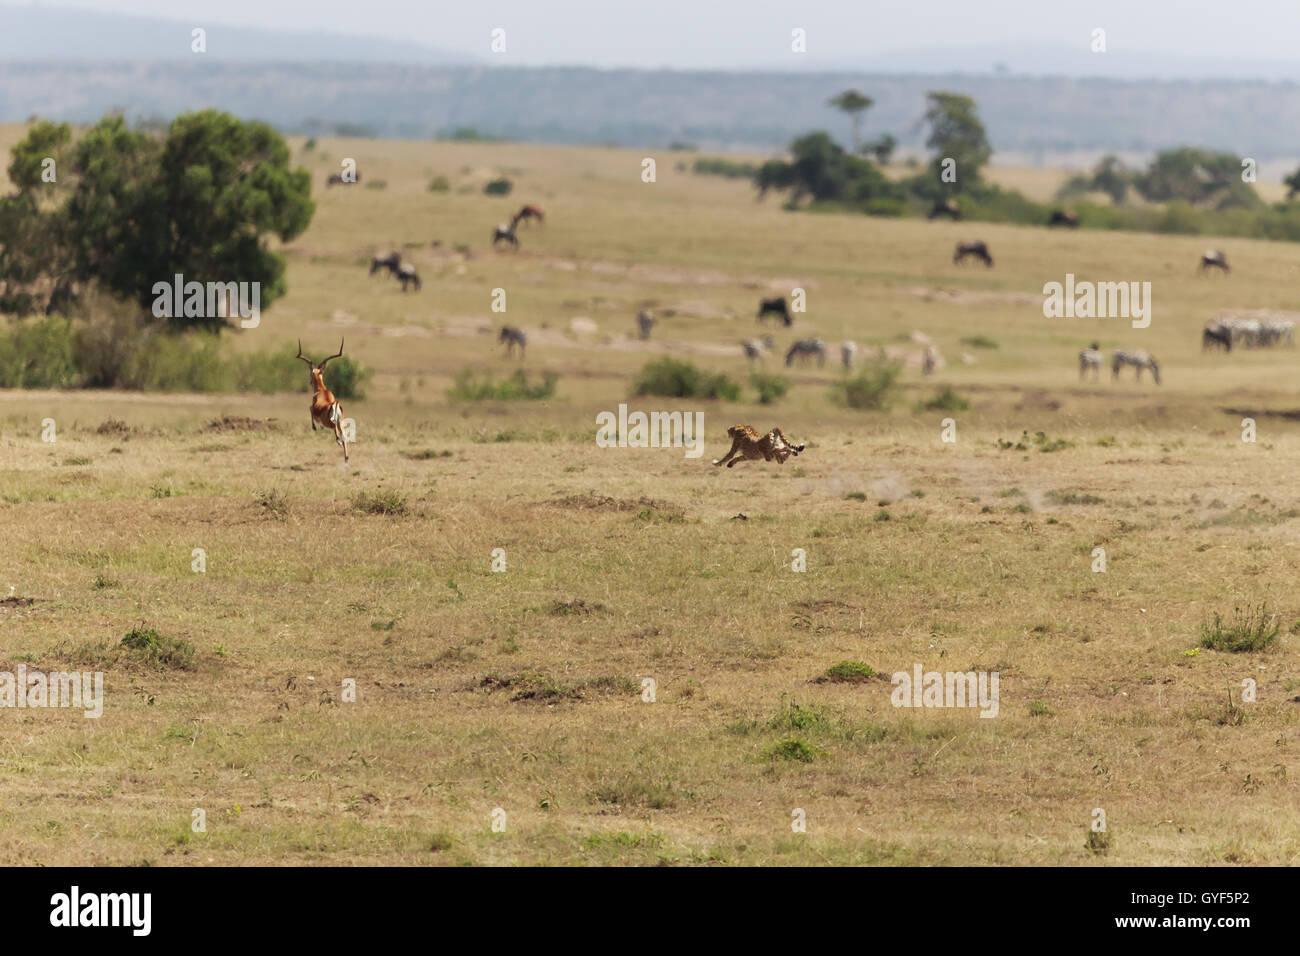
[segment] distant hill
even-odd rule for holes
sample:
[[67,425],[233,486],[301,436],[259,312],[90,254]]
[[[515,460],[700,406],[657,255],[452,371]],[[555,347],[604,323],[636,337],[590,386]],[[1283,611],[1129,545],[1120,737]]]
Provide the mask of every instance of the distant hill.
[[362,36],[348,36],[317,32],[291,32],[225,26],[200,20],[173,21],[58,7],[0,4],[0,60],[117,60],[128,61],[170,59],[185,60],[201,56],[191,51],[191,30],[198,25],[206,30],[207,53],[200,55],[209,60],[349,61],[438,64],[473,62],[469,57],[398,41]]
[[891,131],[905,146],[920,147],[925,92],[934,88],[964,92],[976,98],[995,149],[1034,161],[1061,155],[1113,151],[1134,155],[1182,144],[1210,146],[1266,161],[1300,156],[1300,86],[1290,82],[1232,81],[1171,82],[1007,76],[742,73],[339,63],[237,63],[191,56],[173,62],[0,62],[0,121],[21,121],[33,114],[79,122],[94,121],[112,108],[133,118],[168,117],[207,105],[270,122],[287,131],[323,132],[342,122],[359,135],[424,139],[463,126],[504,138],[551,143],[609,143],[658,148],[676,140],[712,150],[775,151],[801,132],[823,127],[846,140],[848,120],[825,104],[830,96],[848,87],[858,87],[876,100],[863,125],[865,138]]

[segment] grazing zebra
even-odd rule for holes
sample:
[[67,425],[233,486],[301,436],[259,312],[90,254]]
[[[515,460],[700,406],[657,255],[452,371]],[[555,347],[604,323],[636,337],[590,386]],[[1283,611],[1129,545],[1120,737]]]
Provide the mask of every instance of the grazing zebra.
[[402,287],[402,291],[406,292],[409,284],[413,283],[416,291],[420,291],[422,287],[421,281],[415,266],[409,263],[402,263],[399,267],[397,273],[397,278],[401,281]]
[[785,327],[789,327],[794,323],[784,296],[761,300],[756,320],[761,322],[767,315],[775,315],[781,318]]
[[1079,366],[1080,380],[1084,381],[1086,371],[1091,368],[1094,373],[1094,381],[1099,380],[1100,371],[1103,363],[1103,356],[1098,344],[1094,342],[1086,349],[1079,352]]
[[525,356],[526,336],[522,329],[510,326],[501,326],[498,343],[505,343],[507,347],[507,356],[511,355],[516,345],[518,346],[521,359]]
[[939,354],[935,346],[931,343],[926,346],[923,352],[922,359],[922,373],[926,376],[932,375],[937,366]]
[[332,173],[327,179],[327,188],[336,185],[348,185],[361,182],[361,175],[357,171],[352,179],[345,179],[341,173]]
[[930,211],[927,215],[927,220],[933,220],[937,218],[946,216],[954,221],[958,221],[962,218],[960,208],[955,200],[950,199],[944,200],[936,199]]
[[648,311],[642,310],[638,312],[636,319],[638,328],[639,336],[640,340],[648,340],[650,336],[651,330],[656,321],[655,317]]
[[855,365],[858,348],[857,344],[851,340],[842,342],[840,347],[842,364],[846,371],[851,371]]
[[1130,365],[1136,368],[1136,380],[1140,381],[1143,368],[1151,370],[1155,383],[1160,386],[1161,382],[1158,363],[1150,354],[1142,350],[1116,350],[1113,356],[1112,363],[1113,380],[1117,380],[1122,366]]
[[1077,228],[1079,224],[1079,220],[1077,215],[1065,210],[1058,209],[1053,211],[1049,219],[1048,227],[1064,226],[1068,228]]
[[953,264],[959,264],[968,256],[973,256],[985,263],[986,267],[992,267],[994,263],[985,242],[981,240],[970,242],[962,242],[957,244],[953,260]]
[[797,340],[786,353],[785,362],[786,367],[790,367],[796,357],[808,359],[815,355],[818,361],[818,367],[824,367],[826,347],[824,341],[819,338]]
[[378,270],[385,268],[389,270],[390,276],[398,276],[401,263],[401,254],[397,252],[387,252],[380,254],[376,254],[372,258],[369,274],[373,276]]
[[746,356],[751,364],[756,360],[761,361],[765,360],[769,351],[774,348],[774,339],[769,335],[760,340],[753,338],[745,340],[741,344]]
[[1261,325],[1261,344],[1270,346],[1281,342],[1294,347],[1294,322],[1287,320],[1265,320]]
[[498,224],[495,228],[494,234],[491,245],[495,248],[500,241],[506,241],[512,245],[516,250],[520,245],[514,230],[514,223],[510,225]]
[[1221,250],[1208,250],[1202,256],[1199,269],[1200,273],[1204,273],[1210,268],[1217,268],[1226,274],[1230,272],[1229,266],[1226,259],[1226,255]]

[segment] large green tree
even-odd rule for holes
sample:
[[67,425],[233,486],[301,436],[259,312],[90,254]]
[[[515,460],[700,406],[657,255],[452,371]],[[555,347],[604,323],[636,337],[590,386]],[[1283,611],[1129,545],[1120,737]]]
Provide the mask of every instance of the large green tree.
[[852,125],[852,138],[853,152],[857,153],[861,150],[859,128],[861,114],[871,107],[874,101],[869,97],[854,89],[850,89],[842,92],[830,100],[828,104],[849,115]]
[[862,202],[893,195],[897,190],[874,165],[865,159],[847,152],[824,132],[815,132],[795,139],[790,146],[791,160],[770,160],[760,168],[755,179],[761,197],[769,190],[790,190],[792,204],[808,196],[816,201],[853,201]]
[[[51,235],[60,246],[61,280],[95,284],[117,296],[148,306],[153,300],[153,286],[181,273],[187,282],[259,282],[262,309],[285,293],[284,258],[267,248],[268,235],[287,242],[304,232],[314,212],[308,170],[291,168],[289,149],[279,134],[264,123],[243,121],[223,112],[208,110],[176,117],[162,138],[129,127],[120,115],[107,116],[69,146],[44,126],[35,127],[15,149],[11,175],[22,199],[52,188],[63,203],[54,208]],[[56,187],[40,181],[37,158],[55,148],[64,151]],[[215,316],[191,318],[176,316],[173,324],[219,328],[228,322]],[[31,209],[38,209],[39,201],[31,198]]]
[[932,91],[927,94],[927,108],[923,118],[930,131],[925,145],[933,151],[931,170],[942,187],[942,192],[968,192],[978,185],[982,168],[987,164],[992,154],[984,126],[979,118],[974,100],[967,96],[941,91]]

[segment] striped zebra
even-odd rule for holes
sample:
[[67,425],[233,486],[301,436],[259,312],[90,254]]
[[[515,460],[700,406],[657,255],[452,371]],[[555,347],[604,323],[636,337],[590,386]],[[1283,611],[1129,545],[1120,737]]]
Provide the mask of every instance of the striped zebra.
[[842,342],[840,348],[842,364],[846,371],[851,371],[855,364],[858,347],[852,340]]
[[1136,371],[1136,380],[1140,381],[1143,369],[1150,369],[1156,385],[1161,384],[1158,362],[1145,350],[1116,350],[1113,355],[1112,364],[1113,380],[1118,380],[1121,368],[1125,365],[1132,365]]
[[818,361],[818,368],[824,367],[826,349],[824,341],[819,338],[797,340],[786,353],[785,362],[786,367],[791,366],[796,357],[808,359],[815,355]]
[[656,322],[655,317],[648,311],[642,310],[638,312],[636,319],[638,327],[639,336],[641,340],[648,340],[652,328]]
[[765,360],[769,351],[774,348],[774,340],[769,334],[762,339],[752,338],[745,340],[741,344],[747,358],[751,364],[756,360],[761,361]]
[[1094,374],[1094,381],[1098,381],[1103,362],[1103,356],[1098,344],[1094,342],[1087,348],[1079,352],[1079,373],[1081,382],[1085,379],[1087,370],[1091,369]]
[[526,336],[522,329],[510,326],[503,326],[500,330],[498,342],[507,344],[507,355],[513,354],[514,346],[518,346],[521,359],[525,356]]

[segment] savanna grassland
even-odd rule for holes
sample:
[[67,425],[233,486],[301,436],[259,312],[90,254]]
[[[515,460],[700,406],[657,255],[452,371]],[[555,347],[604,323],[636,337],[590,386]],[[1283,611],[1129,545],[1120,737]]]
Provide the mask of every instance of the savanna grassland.
[[[237,349],[272,349],[297,340],[317,359],[339,347],[377,371],[364,400],[343,402],[358,431],[351,462],[307,420],[308,388],[281,396],[0,391],[0,670],[104,670],[105,714],[0,709],[0,864],[157,864],[1287,864],[1300,860],[1300,601],[1294,596],[1300,525],[1300,410],[1293,348],[1202,354],[1199,329],[1220,309],[1295,307],[1300,248],[1289,244],[789,213],[738,181],[689,174],[690,154],[658,153],[658,182],[641,182],[641,152],[509,145],[294,140],[296,160],[312,168],[319,207],[309,232],[287,247],[290,291],[253,330],[227,332]],[[862,412],[833,401],[838,365],[795,367],[784,399],[759,405],[738,342],[756,333],[756,300],[805,288],[810,310],[775,335],[778,351],[802,335],[907,349],[914,330],[933,338],[947,363],[928,379],[909,366],[888,409]],[[1044,319],[1041,286],[1070,272],[1080,280],[1152,282],[1153,323],[1140,331],[1122,319]],[[597,448],[595,415],[624,401],[641,410],[703,410],[706,450]],[[891,707],[889,673],[924,669],[1000,672],[1000,713]],[[732,376],[744,388],[739,402],[629,397],[636,372],[665,353]],[[446,392],[461,368],[501,378],[518,366],[560,376],[550,401],[456,402]],[[1160,360],[1164,382],[1078,382],[1076,353],[1095,338],[1104,347],[1146,348]],[[781,428],[808,450],[790,462],[712,468],[732,423]],[[1278,636],[1262,651],[1202,648],[1202,628],[1237,608],[1260,614]],[[520,227],[521,251],[491,251],[491,227],[526,201],[546,209],[546,225]],[[371,253],[397,247],[423,276],[420,294],[366,273]],[[986,239],[997,267],[952,266],[955,241]],[[529,331],[527,358],[507,359],[493,333],[504,320]],[[1202,249],[1225,248],[1232,276],[1196,276]],[[358,160],[360,186],[323,189],[342,157]],[[647,306],[661,318],[649,344],[635,340],[634,314]],[[137,627],[160,635],[152,654],[121,643]],[[510,197],[485,197],[481,186],[501,174],[515,182]],[[1107,835],[1086,846],[1094,808],[1106,810]],[[924,408],[945,385],[970,405]],[[1241,441],[1242,418],[1257,420],[1258,441]],[[495,288],[507,294],[505,317],[489,309]],[[791,832],[793,809],[806,811],[807,834]],[[941,442],[942,419],[955,419],[956,443]],[[207,833],[191,832],[193,809],[206,811]],[[790,569],[794,548],[806,550],[807,572]],[[594,321],[596,333],[570,332],[572,318]],[[44,418],[55,419],[57,441],[40,440]]]

